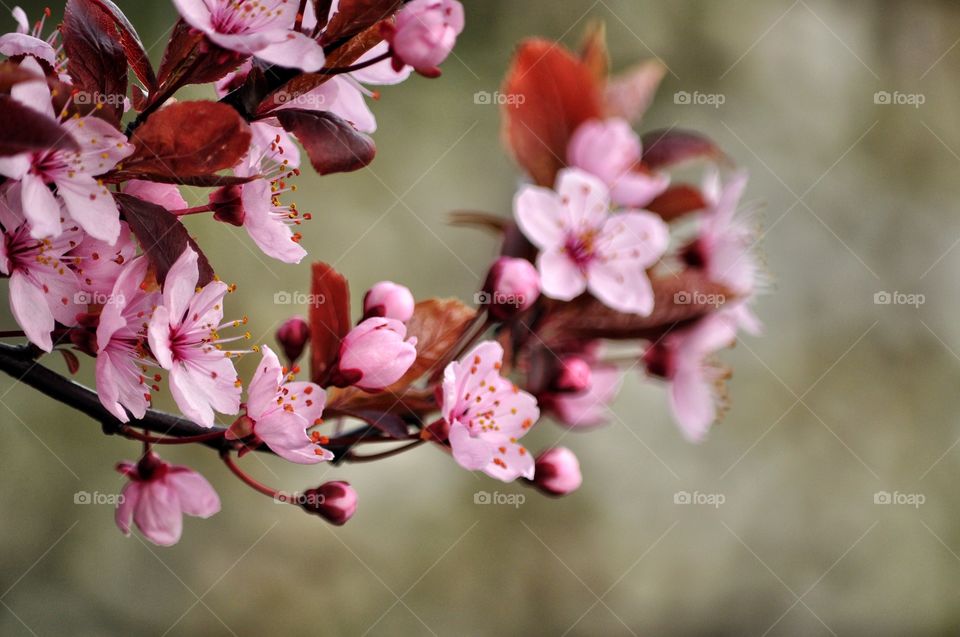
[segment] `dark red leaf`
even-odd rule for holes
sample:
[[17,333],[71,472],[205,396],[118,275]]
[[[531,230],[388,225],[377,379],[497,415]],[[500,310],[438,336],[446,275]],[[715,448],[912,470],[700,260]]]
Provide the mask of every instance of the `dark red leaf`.
[[198,253],[199,279],[198,285],[204,286],[213,279],[214,273],[207,259],[178,218],[162,207],[127,194],[117,193],[114,196],[131,230],[137,238],[143,251],[155,269],[157,281],[162,284],[170,268],[188,245]]
[[310,111],[295,109],[277,111],[276,115],[284,129],[296,135],[309,156],[313,167],[321,175],[334,173],[355,171],[366,166],[374,159],[376,148],[372,139],[356,130],[352,125],[334,114],[324,111]]
[[4,122],[0,129],[0,156],[7,156],[25,152],[53,149],[66,150],[78,150],[79,148],[74,138],[64,131],[55,120],[17,101],[8,95],[0,95],[0,122]]
[[403,0],[340,0],[337,11],[329,21],[320,43],[325,45],[345,41],[379,22],[392,16],[395,11],[401,6]]
[[175,25],[163,56],[158,74],[158,81],[161,87],[160,94],[165,95],[172,93],[172,89],[189,84],[214,82],[236,68],[246,57],[231,51],[227,51],[208,41],[202,33],[193,29],[181,19]]
[[594,73],[589,66],[556,43],[540,39],[524,41],[518,49],[504,83],[502,91],[506,97],[501,108],[504,121],[504,136],[517,161],[538,185],[553,186],[556,172],[565,165],[568,140],[575,130],[585,120],[602,116],[601,87]]
[[117,125],[122,114],[127,85],[127,58],[119,37],[115,19],[95,0],[68,0],[61,29],[64,51],[67,57],[67,70],[73,80],[75,100],[81,103],[103,103],[103,108],[98,112]]
[[225,104],[209,101],[173,103],[155,112],[136,130],[131,138],[136,150],[123,164],[123,171],[128,174],[161,176],[181,182],[186,178],[204,176],[235,165],[247,151],[251,137],[250,127],[235,110]]
[[79,359],[74,352],[63,348],[58,348],[58,350],[62,356],[70,374],[74,375],[79,371],[80,365]]
[[690,212],[705,208],[707,204],[699,188],[686,184],[679,184],[669,188],[646,206],[647,209],[658,214],[666,221],[670,221]]
[[725,155],[713,141],[699,133],[676,129],[651,131],[642,137],[643,154],[641,161],[651,169],[660,169],[673,166],[690,160],[701,159],[726,160]]
[[133,26],[119,8],[110,0],[92,0],[114,23],[120,42],[130,66],[137,77],[150,92],[156,87],[156,78],[148,57],[144,49],[142,42]]
[[311,298],[312,303],[308,310],[311,335],[311,378],[314,382],[325,384],[326,379],[339,354],[340,342],[350,329],[350,305],[349,286],[346,279],[326,263],[319,262],[312,264]]

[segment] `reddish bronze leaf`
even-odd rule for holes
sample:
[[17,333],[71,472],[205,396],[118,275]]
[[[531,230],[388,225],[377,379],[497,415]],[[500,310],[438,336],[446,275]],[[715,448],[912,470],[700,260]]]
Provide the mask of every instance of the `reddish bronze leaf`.
[[130,67],[138,78],[149,91],[154,89],[156,85],[156,78],[148,57],[144,49],[142,42],[133,26],[119,8],[110,0],[90,0],[112,21]]
[[715,311],[736,298],[724,285],[710,281],[698,270],[688,269],[676,275],[667,275],[652,279],[655,301],[654,309],[650,317],[622,313],[609,308],[591,296],[584,295],[569,303],[553,303],[549,317],[539,331],[539,337],[552,348],[568,340],[601,338],[616,339],[649,338],[666,328],[695,319]]
[[587,26],[581,46],[580,55],[582,61],[592,72],[597,82],[603,85],[607,80],[609,61],[609,55],[606,42],[606,32],[605,23],[599,20],[594,20]]
[[376,428],[388,437],[396,439],[404,439],[408,437],[408,425],[400,416],[394,413],[375,410],[339,410],[343,414],[363,421],[372,427]]
[[136,130],[131,139],[137,150],[123,164],[123,172],[138,176],[153,175],[179,180],[206,175],[235,165],[247,151],[251,137],[249,126],[235,110],[224,104],[208,101],[173,103],[154,113]]
[[389,18],[402,5],[402,0],[339,0],[337,12],[330,18],[320,42],[325,45],[344,42],[361,32],[383,20]]
[[538,185],[552,186],[558,170],[565,165],[568,140],[575,129],[585,120],[602,116],[601,88],[591,68],[556,43],[539,39],[524,41],[518,49],[502,89],[507,98],[502,107],[505,140],[518,162]]
[[669,188],[646,206],[647,209],[658,214],[666,221],[670,221],[690,212],[702,209],[707,205],[700,190],[694,186],[686,184],[678,184]]
[[417,337],[417,357],[413,365],[399,381],[387,388],[388,392],[399,394],[408,386],[422,376],[442,372],[437,365],[449,354],[476,316],[476,311],[455,298],[438,299],[434,298],[416,303],[413,317],[407,323],[407,337]]
[[726,160],[725,156],[718,146],[710,139],[698,133],[679,129],[653,131],[643,136],[642,141],[643,149],[642,162],[652,169],[660,169],[673,166],[690,160],[701,159]]
[[72,136],[65,132],[55,120],[17,101],[8,95],[0,95],[0,120],[3,124],[0,128],[0,156],[7,156],[25,152],[53,149],[66,150],[78,150],[79,148]]
[[103,104],[103,108],[97,112],[115,124],[119,124],[127,86],[127,60],[125,51],[121,44],[116,21],[104,7],[95,0],[67,0],[61,31],[64,51],[67,57],[67,70],[73,80],[75,99],[78,103]]
[[287,109],[276,112],[276,116],[285,130],[295,134],[304,147],[315,170],[321,175],[342,172],[351,172],[364,167],[372,161],[376,152],[375,144],[369,137],[359,132],[350,124],[334,114],[324,111],[311,111],[296,109]]
[[205,285],[213,279],[214,274],[213,270],[204,254],[177,217],[161,206],[148,202],[127,194],[115,193],[114,196],[124,217],[154,269],[157,281],[162,284],[170,268],[188,245],[198,254],[199,278],[199,285]]
[[329,373],[334,366],[338,357],[341,340],[350,331],[350,303],[349,286],[347,280],[329,265],[321,262],[312,264],[311,296],[312,302],[308,310],[311,335],[310,345],[311,367],[311,378],[314,382],[325,384]]
[[158,81],[161,87],[160,95],[169,96],[175,88],[189,84],[214,82],[236,68],[246,57],[235,52],[224,50],[206,39],[202,33],[193,29],[181,19],[175,25],[163,56],[158,74]]

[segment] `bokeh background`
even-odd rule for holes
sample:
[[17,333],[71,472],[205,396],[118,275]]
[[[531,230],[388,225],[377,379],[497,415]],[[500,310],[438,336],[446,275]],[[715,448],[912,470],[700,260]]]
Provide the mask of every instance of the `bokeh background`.
[[[678,126],[707,132],[753,175],[747,198],[762,211],[764,252],[772,285],[756,307],[767,327],[763,338],[746,338],[723,358],[734,367],[732,410],[702,446],[686,445],[670,420],[662,389],[630,373],[608,428],[574,434],[545,422],[530,437],[534,450],[561,441],[580,456],[586,483],[575,495],[558,501],[462,471],[446,456],[426,448],[372,465],[302,469],[268,458],[244,460],[251,473],[291,491],[335,478],[350,480],[361,494],[360,512],[341,529],[249,492],[206,449],[170,449],[167,458],[199,468],[220,490],[224,510],[209,521],[187,519],[183,541],[167,550],[118,534],[108,505],[74,505],[76,491],[115,493],[123,484],[111,465],[138,452],[136,443],[101,436],[96,423],[5,378],[0,380],[5,455],[0,470],[0,634],[248,635],[281,634],[381,635],[856,634],[947,633],[960,625],[960,496],[955,486],[960,468],[960,303],[955,274],[960,268],[960,117],[960,6],[948,0],[923,2],[552,0],[467,0],[468,27],[439,81],[417,78],[385,90],[377,105],[379,156],[370,169],[351,175],[300,178],[297,202],[315,218],[304,234],[311,257],[335,263],[358,292],[384,277],[408,284],[418,296],[472,296],[496,247],[489,236],[447,225],[447,211],[465,207],[508,214],[519,174],[500,144],[498,108],[474,101],[477,91],[496,91],[516,41],[535,34],[575,45],[588,19],[606,20],[615,70],[656,55],[671,69],[642,128]],[[307,292],[309,268],[267,262],[238,229],[190,220],[219,273],[240,285],[227,312],[250,314],[253,334],[268,343],[277,323],[300,308],[274,304],[275,291]],[[175,13],[170,3],[119,0],[157,61]],[[521,507],[474,505],[480,490],[527,495]],[[724,96],[721,106],[674,104],[678,90]],[[680,491],[723,496],[720,507],[674,504]],[[880,291],[925,295],[918,307],[873,302]],[[922,96],[922,105],[877,104],[877,91]],[[882,491],[919,502],[919,506],[875,503]],[[22,5],[34,17],[45,4],[29,1]]]

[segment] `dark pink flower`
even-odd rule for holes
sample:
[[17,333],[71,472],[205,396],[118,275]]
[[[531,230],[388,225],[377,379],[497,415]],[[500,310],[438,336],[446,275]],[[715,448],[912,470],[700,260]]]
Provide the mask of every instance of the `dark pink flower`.
[[319,515],[334,525],[341,526],[351,519],[356,512],[358,500],[357,493],[349,483],[344,481],[330,481],[314,489],[309,490],[304,493],[302,507],[309,512]]
[[204,518],[208,518],[220,511],[221,504],[217,493],[203,476],[187,467],[169,464],[151,452],[136,463],[127,461],[117,464],[117,470],[130,480],[123,490],[116,511],[115,520],[118,527],[125,535],[129,535],[132,520],[147,539],[160,546],[171,546],[178,542],[182,533],[182,520],[183,514]]
[[528,260],[509,257],[500,257],[492,266],[488,274],[480,300],[488,307],[491,314],[498,319],[505,319],[532,306],[540,296],[540,278],[536,268]]
[[405,323],[413,316],[415,304],[414,297],[407,287],[388,281],[382,281],[373,285],[366,293],[363,300],[364,318],[379,317],[394,319]]
[[398,13],[394,24],[387,28],[386,36],[394,56],[394,68],[399,69],[404,64],[409,65],[424,75],[435,76],[439,74],[438,65],[442,63],[453,49],[458,35],[462,32],[465,24],[463,6],[456,0],[413,0],[405,5]]
[[362,389],[374,391],[382,389],[399,380],[413,364],[416,359],[416,338],[406,339],[406,326],[396,319],[374,317],[363,321],[348,333],[341,343],[338,366],[336,375],[340,386],[353,385]]
[[565,447],[556,447],[546,450],[537,457],[535,464],[534,484],[545,493],[556,496],[566,495],[578,489],[582,483],[582,477],[579,462],[575,454]]
[[289,363],[292,365],[298,360],[303,353],[306,346],[310,339],[310,329],[305,319],[299,316],[293,316],[285,321],[278,329],[276,333],[276,339],[280,344]]

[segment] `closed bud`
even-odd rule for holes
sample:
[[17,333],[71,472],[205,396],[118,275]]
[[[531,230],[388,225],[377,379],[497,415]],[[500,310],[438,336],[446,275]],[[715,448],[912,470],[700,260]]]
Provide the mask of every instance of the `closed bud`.
[[417,72],[431,78],[439,75],[438,65],[444,61],[454,47],[457,37],[464,29],[464,8],[458,0],[413,0],[404,5],[397,15],[394,23],[383,22],[383,34],[390,44],[394,59],[393,65],[397,70],[405,64],[412,66]]
[[540,294],[540,279],[536,268],[528,260],[509,257],[500,257],[493,265],[488,274],[483,291],[479,296],[479,301],[487,306],[492,316],[502,320],[528,308],[537,300]]
[[591,366],[587,361],[580,357],[574,356],[563,358],[556,377],[554,381],[554,389],[560,392],[568,392],[575,393],[585,391],[590,387],[592,375]]
[[406,335],[406,326],[398,320],[383,318],[370,318],[363,321],[349,332],[341,342],[338,365],[331,380],[333,385],[343,387],[354,385],[362,389],[373,391],[382,389],[399,380],[413,364],[417,357],[415,337],[405,340]]
[[314,489],[310,489],[303,494],[301,507],[308,512],[318,515],[334,525],[341,526],[351,519],[356,510],[358,500],[357,493],[347,481],[330,481]]
[[298,360],[303,353],[310,336],[310,331],[307,322],[301,316],[293,316],[285,321],[278,329],[276,333],[276,340],[281,346],[287,359],[291,366]]
[[381,281],[370,288],[364,297],[363,307],[364,311],[363,318],[380,317],[394,319],[405,323],[414,315],[415,299],[409,289],[404,286],[388,281]]
[[209,204],[213,212],[213,216],[216,220],[240,227],[243,226],[245,218],[245,210],[243,205],[242,192],[242,187],[238,185],[231,185],[220,188],[209,195]]
[[565,447],[555,447],[545,451],[538,456],[535,462],[535,473],[533,481],[536,487],[548,495],[561,496],[571,493],[579,488],[582,482],[582,477],[578,460],[574,453]]

